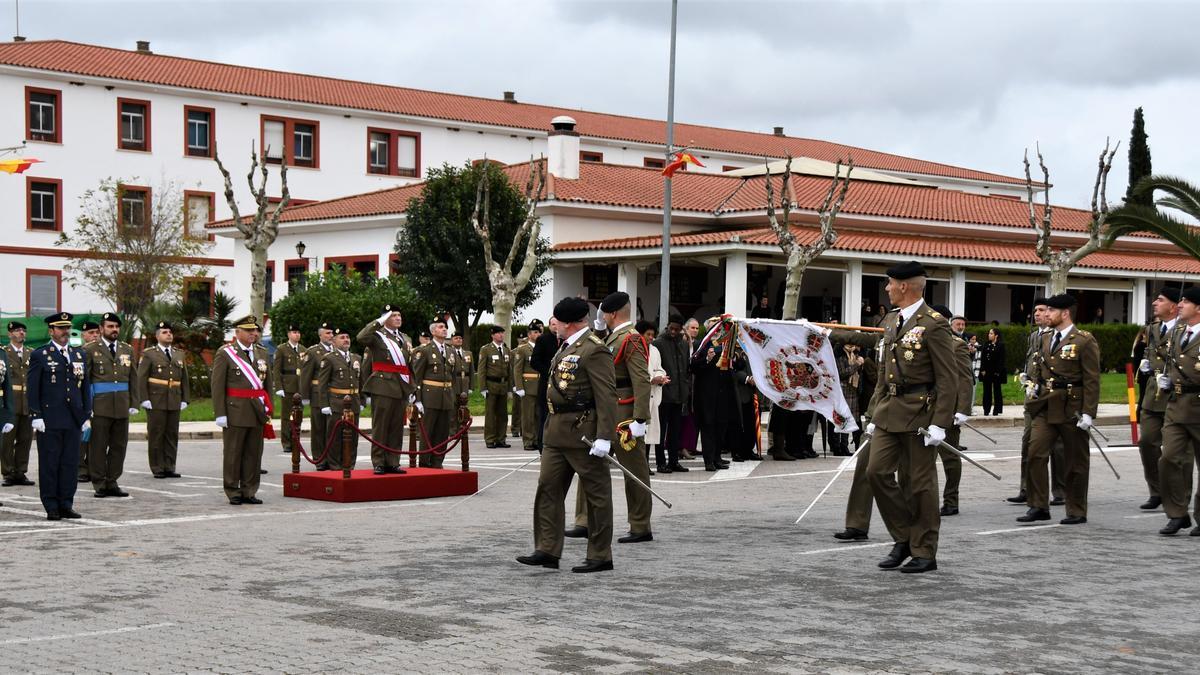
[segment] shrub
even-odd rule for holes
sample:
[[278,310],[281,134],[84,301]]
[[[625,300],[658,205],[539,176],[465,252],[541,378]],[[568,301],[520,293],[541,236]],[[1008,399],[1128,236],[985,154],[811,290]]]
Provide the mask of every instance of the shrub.
[[309,274],[302,289],[298,288],[273,304],[271,315],[271,337],[277,346],[287,341],[287,326],[294,323],[300,326],[304,345],[317,342],[317,329],[322,322],[329,322],[335,326],[349,330],[352,338],[366,325],[379,317],[384,305],[389,303],[400,306],[404,321],[402,329],[416,343],[416,337],[429,323],[435,309],[415,293],[400,276],[391,276],[380,279],[370,276],[364,277],[353,271],[346,273],[335,269],[327,272]]
[[[1090,332],[1096,339],[1100,347],[1102,372],[1124,372],[1125,365],[1129,360],[1133,343],[1141,326],[1134,324],[1079,324],[1078,328]],[[1020,372],[1024,367],[1028,335],[1033,327],[1028,325],[999,325],[1000,336],[1005,345],[1006,351],[1007,370],[1010,374]],[[976,334],[980,344],[985,343],[989,325],[967,327],[966,335]]]

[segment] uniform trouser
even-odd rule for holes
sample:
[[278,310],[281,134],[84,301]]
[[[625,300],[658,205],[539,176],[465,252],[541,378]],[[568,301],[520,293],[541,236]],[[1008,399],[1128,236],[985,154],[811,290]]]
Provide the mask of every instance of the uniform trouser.
[[1061,439],[1064,459],[1064,486],[1067,516],[1087,516],[1087,498],[1090,467],[1090,449],[1087,431],[1078,428],[1075,421],[1051,425],[1043,414],[1033,417],[1029,450],[1028,477],[1028,505],[1033,508],[1049,510],[1049,487],[1048,464],[1052,448],[1056,441]]
[[846,527],[861,530],[865,532],[869,530],[873,507],[873,496],[868,476],[868,468],[871,457],[871,443],[867,443],[866,447],[859,451],[854,471],[846,509],[845,523]]
[[540,473],[534,503],[534,540],[536,550],[560,558],[562,554],[565,517],[565,495],[575,473],[580,477],[578,491],[583,494],[589,523],[587,557],[591,560],[612,560],[611,548],[613,529],[612,487],[607,460],[590,455],[586,449],[559,449],[547,444],[541,455]]
[[89,464],[89,452],[90,442],[82,440],[82,435],[81,438],[78,455],[77,472],[77,479],[79,482],[90,481]]
[[149,465],[153,473],[174,472],[176,468],[180,414],[180,410],[163,410],[149,409],[147,413],[147,428]]
[[[938,484],[936,462],[937,450],[924,445],[922,436],[915,432],[891,432],[876,428],[871,443],[871,454],[867,470],[870,486],[886,527],[895,542],[908,544],[913,557],[935,559],[940,525]],[[898,475],[903,476],[903,484],[896,479]]]
[[[1164,510],[1169,518],[1180,518],[1188,515],[1188,506],[1192,492],[1192,474],[1196,457],[1200,448],[1200,424],[1188,424],[1172,423],[1164,426],[1162,430],[1162,454],[1159,464],[1160,488]],[[1198,492],[1195,512],[1200,520],[1200,492]]]
[[0,474],[5,478],[15,478],[25,475],[28,470],[28,464],[33,435],[31,424],[31,419],[29,415],[14,415],[13,421],[14,429],[11,433],[4,435],[0,448]]
[[524,448],[529,449],[535,448],[538,443],[538,418],[536,400],[536,390],[526,389],[525,395],[519,398],[519,403],[514,406],[515,410],[519,409],[521,417],[521,435]]
[[672,466],[678,463],[681,444],[682,416],[682,404],[678,402],[662,402],[659,407],[659,415],[661,431],[659,442],[656,448],[656,463],[660,466]]
[[76,474],[81,435],[81,430],[77,428],[71,429],[51,429],[36,434],[38,453],[39,491],[42,504],[47,512],[62,511],[72,508],[77,486]]
[[[1065,484],[1064,477],[1066,465],[1062,442],[1056,440],[1050,454],[1051,482],[1051,493],[1056,499],[1062,497],[1065,492]],[[1024,414],[1024,429],[1022,439],[1020,473],[1020,492],[1025,495],[1028,490],[1028,473],[1029,447],[1032,430],[1032,417],[1027,409]]]
[[291,453],[293,436],[291,422],[291,417],[293,410],[293,397],[296,392],[285,390],[284,396],[280,398],[280,402],[278,408],[280,415],[280,425],[281,429],[280,438],[284,453]]
[[537,413],[536,441],[539,448],[543,446],[543,438],[546,421],[549,413],[544,388],[539,385],[538,394],[535,398]]
[[[344,426],[334,439],[324,463],[332,470],[341,470],[347,467],[343,462],[345,447],[344,435],[347,430]],[[356,463],[359,435],[350,430],[352,436],[349,469],[353,469]],[[320,415],[326,421],[322,427],[322,434],[326,433],[341,416],[331,416]],[[359,423],[360,415],[355,412],[353,420],[356,427]]]
[[[653,505],[651,493],[627,478],[623,481],[627,505],[627,517],[631,534],[651,533],[651,518]],[[649,464],[647,459],[644,439],[637,439],[637,444],[634,449],[627,451],[614,442],[613,454],[618,462],[646,485],[650,485]],[[588,511],[583,489],[577,492],[575,524],[591,530],[588,515]],[[607,461],[599,458],[607,464]]]
[[1159,464],[1162,454],[1164,413],[1141,410],[1139,416],[1139,439],[1138,446],[1145,479],[1151,498],[1160,496]]
[[[376,441],[390,448],[404,450],[404,433],[407,404],[405,400],[382,395],[372,395],[373,410],[372,435]],[[385,451],[372,445],[371,456],[373,467],[398,468],[401,463],[401,455]]]
[[[436,409],[427,407],[421,417],[424,433],[422,437],[420,446],[422,451],[427,450],[432,446],[440,446],[450,435],[450,423],[456,412],[456,409]],[[437,453],[420,454],[419,459],[419,466],[425,467],[440,468],[444,465],[444,447]],[[428,444],[424,440],[428,438]]]
[[[943,505],[956,508],[959,504],[959,488],[962,472],[962,459],[954,453],[939,447],[938,454],[942,462],[945,478],[945,484],[943,490]],[[956,425],[946,430],[946,436],[945,440],[948,444],[961,449],[961,427]]]
[[310,442],[308,450],[310,457],[319,465],[327,465],[330,457],[322,458],[327,440],[328,431],[331,425],[331,416],[324,415],[320,410],[320,406],[313,404],[310,410]]
[[88,473],[95,490],[114,489],[118,487],[118,480],[123,472],[128,440],[129,419],[94,416],[92,420],[92,428],[88,454]]
[[507,409],[507,393],[494,393],[488,392],[485,402],[485,414],[484,437],[486,444],[495,445],[506,443]]
[[514,437],[522,437],[523,421],[523,410],[520,404],[520,398],[514,393],[506,396],[512,398],[511,415],[511,435]]
[[223,480],[225,493],[228,498],[239,497],[254,497],[259,489],[261,463],[263,451],[263,426],[248,427],[230,426],[223,430]]

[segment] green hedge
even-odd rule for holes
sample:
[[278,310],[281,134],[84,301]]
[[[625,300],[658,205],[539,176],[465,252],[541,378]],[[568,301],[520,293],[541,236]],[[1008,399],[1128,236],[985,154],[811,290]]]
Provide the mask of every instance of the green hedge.
[[390,303],[400,305],[404,321],[402,329],[414,342],[421,331],[427,327],[435,310],[398,276],[391,276],[380,279],[372,277],[364,278],[352,271],[348,274],[336,271],[308,274],[304,288],[295,290],[273,304],[271,311],[271,338],[277,346],[286,343],[287,325],[294,323],[300,326],[302,333],[301,343],[308,345],[317,342],[316,331],[320,324],[326,321],[350,331],[355,350],[360,351],[353,340],[362,327],[378,318],[384,305]]
[[[1124,372],[1125,366],[1129,359],[1132,346],[1141,326],[1133,324],[1112,324],[1080,324],[1078,328],[1090,332],[1098,341],[1101,354],[1101,371],[1106,372]],[[1010,374],[1019,372],[1023,369],[1028,336],[1033,327],[1026,325],[1000,325],[998,329],[1006,349],[1007,370]],[[967,326],[966,334],[977,334],[980,345],[985,342],[990,325]]]

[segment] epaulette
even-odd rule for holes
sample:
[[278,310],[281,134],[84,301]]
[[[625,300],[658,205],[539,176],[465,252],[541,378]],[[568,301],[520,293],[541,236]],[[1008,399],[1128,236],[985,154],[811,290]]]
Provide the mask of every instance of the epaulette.
[[588,336],[589,339],[596,344],[603,347],[607,345],[593,333],[590,333]]
[[888,314],[901,311],[899,307],[893,307],[892,309],[888,310],[887,314]]
[[927,315],[933,318],[938,319],[943,317],[938,311],[930,309],[927,313]]
[[1091,337],[1092,335],[1091,333],[1085,330],[1079,329],[1077,329],[1077,332],[1081,335]]

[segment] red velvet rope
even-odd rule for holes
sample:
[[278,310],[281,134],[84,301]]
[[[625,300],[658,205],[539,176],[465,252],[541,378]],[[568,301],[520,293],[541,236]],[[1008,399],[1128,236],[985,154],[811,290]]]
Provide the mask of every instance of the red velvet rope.
[[418,451],[410,451],[392,448],[380,443],[354,423],[348,422],[343,418],[339,418],[330,430],[324,450],[320,458],[315,460],[306,452],[300,440],[301,432],[298,424],[290,422],[293,434],[293,443],[297,444],[303,457],[315,466],[327,458],[337,432],[344,426],[348,426],[373,446],[391,454],[400,455],[447,454],[455,448],[464,435],[468,433],[473,422],[473,417],[467,415],[460,428],[443,442],[432,446],[422,421],[418,418],[418,426],[426,448]]

